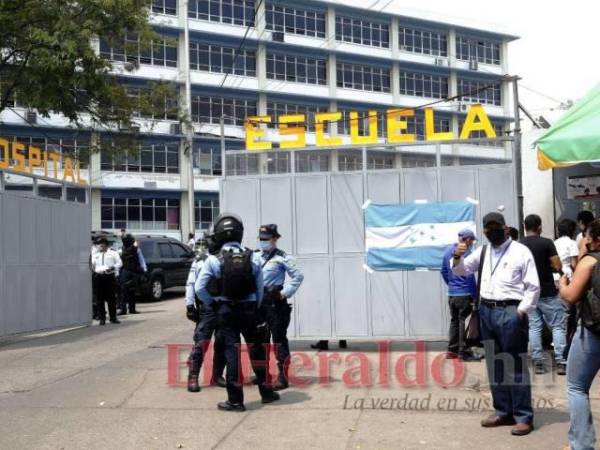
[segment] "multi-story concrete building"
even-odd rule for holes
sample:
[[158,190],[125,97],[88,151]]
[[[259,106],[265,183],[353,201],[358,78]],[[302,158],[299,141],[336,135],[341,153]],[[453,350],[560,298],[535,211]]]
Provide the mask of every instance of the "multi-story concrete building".
[[[137,119],[144,139],[140,149],[116,158],[108,154],[92,154],[85,168],[92,186],[93,228],[112,230],[126,228],[134,232],[185,236],[189,230],[190,214],[195,214],[196,231],[207,228],[219,211],[218,181],[222,173],[220,122],[223,118],[226,150],[243,149],[243,123],[247,116],[270,114],[275,122],[281,114],[302,113],[308,115],[308,143],[315,142],[310,133],[315,112],[340,111],[344,120],[329,127],[329,132],[349,138],[349,111],[380,110],[380,133],[386,129],[384,110],[395,106],[414,107],[470,92],[459,100],[434,104],[436,131],[453,131],[458,134],[469,103],[483,103],[498,133],[506,129],[511,116],[508,86],[501,76],[507,73],[507,44],[516,37],[496,30],[482,29],[466,24],[397,13],[389,8],[379,11],[348,6],[353,2],[305,0],[293,1],[253,0],[153,0],[151,23],[163,39],[154,40],[151,50],[134,51],[108,46],[101,38],[93,43],[99,53],[115,61],[115,75],[124,78],[134,95],[153,81],[166,80],[174,83],[181,94],[165,103],[177,104],[190,116],[193,129],[193,158],[186,152],[184,130],[169,111],[158,117]],[[1,113],[1,135],[43,147],[81,155],[85,162],[90,139],[111,139],[107,130],[75,130],[62,117],[36,118],[36,126],[16,99],[12,108]],[[227,174],[274,173],[289,171],[289,152],[237,155],[226,158]],[[349,150],[334,152],[296,152],[296,171],[354,170],[359,162]],[[448,150],[441,159],[444,165],[470,164],[510,159],[510,149],[502,146],[463,145]],[[430,166],[435,164],[435,157],[424,147],[416,147],[397,158],[385,154],[369,157],[370,168]],[[408,132],[424,136],[423,117],[419,111],[409,121]],[[195,211],[190,211],[187,191],[193,173]]]

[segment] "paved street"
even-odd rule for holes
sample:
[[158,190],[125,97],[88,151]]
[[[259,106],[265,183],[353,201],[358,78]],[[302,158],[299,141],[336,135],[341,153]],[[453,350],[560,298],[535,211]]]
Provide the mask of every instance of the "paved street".
[[[425,387],[400,387],[394,374],[395,362],[415,349],[411,344],[394,342],[389,360],[390,387],[379,386],[379,356],[373,343],[350,343],[350,348],[339,353],[342,363],[331,363],[331,374],[314,369],[325,357],[310,349],[307,342],[294,342],[293,350],[304,352],[307,364],[314,365],[313,370],[298,371],[298,376],[311,384],[307,387],[291,388],[283,393],[281,402],[261,406],[256,388],[250,384],[245,390],[248,411],[244,413],[224,413],[216,410],[216,403],[226,397],[223,389],[207,386],[200,394],[189,394],[184,387],[168,386],[166,344],[187,344],[191,338],[192,325],[185,318],[180,293],[172,293],[165,302],[140,304],[141,315],[125,317],[121,325],[94,326],[57,333],[5,340],[0,343],[0,449],[178,449],[238,448],[421,449],[563,449],[569,421],[565,406],[564,377],[553,381],[550,375],[535,379],[534,395],[539,409],[536,418],[537,431],[525,438],[510,437],[509,429],[482,430],[478,421],[488,413],[489,396],[481,363],[469,363],[463,382],[459,387],[441,387],[434,380],[451,380],[452,372],[436,373],[434,359],[444,347],[442,343],[430,343]],[[347,370],[358,364],[360,356],[350,356],[350,362],[343,361],[357,350],[370,360],[373,386],[369,387],[346,387],[353,379]],[[410,366],[405,381],[415,379],[414,364]],[[592,396],[597,400],[599,390],[595,385]],[[330,354],[339,351],[335,343]]]

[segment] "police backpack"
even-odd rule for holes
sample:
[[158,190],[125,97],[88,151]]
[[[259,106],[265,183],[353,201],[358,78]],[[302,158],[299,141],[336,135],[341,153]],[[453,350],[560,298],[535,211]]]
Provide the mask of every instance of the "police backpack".
[[583,326],[595,334],[600,335],[600,253],[590,253],[589,256],[593,257],[598,261],[595,265],[593,271],[590,286],[587,295],[583,300],[579,306],[579,316]]
[[247,248],[240,251],[228,250],[221,250],[219,257],[221,264],[221,277],[222,295],[226,298],[233,301],[243,301],[256,292],[257,287],[254,274],[253,257],[253,251]]

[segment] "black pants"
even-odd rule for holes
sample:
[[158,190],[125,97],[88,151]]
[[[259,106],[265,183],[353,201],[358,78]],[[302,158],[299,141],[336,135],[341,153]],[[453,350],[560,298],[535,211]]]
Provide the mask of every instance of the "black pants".
[[268,341],[267,328],[258,328],[259,322],[255,302],[241,302],[236,304],[228,302],[219,302],[217,312],[218,321],[217,330],[218,339],[221,339],[224,347],[227,370],[226,380],[227,384],[228,400],[235,404],[242,404],[244,400],[241,367],[240,363],[241,345],[241,334],[249,348],[249,355],[261,396],[263,396],[273,389],[266,384],[267,355],[265,346]]
[[[210,307],[202,306],[200,310],[200,320],[196,326],[194,334],[194,345],[188,359],[189,369],[189,376],[197,376],[199,375],[208,347],[217,327],[217,317],[214,307]],[[225,362],[224,349],[222,344],[222,340],[215,335],[212,375],[212,381],[222,376],[225,366]]]
[[471,307],[472,298],[469,296],[457,296],[455,297],[449,297],[449,306],[451,321],[450,319],[449,335],[448,352],[455,353],[463,353],[469,349],[466,343],[465,321],[472,311],[472,305]]
[[270,338],[275,346],[276,350],[276,358],[279,366],[284,366],[290,356],[289,343],[287,337],[287,330],[290,322],[291,312],[291,306],[285,301],[278,300],[271,305],[263,305],[262,308],[264,317],[268,325],[270,334]]
[[101,320],[105,320],[106,316],[105,302],[108,304],[109,320],[116,320],[116,296],[117,286],[116,279],[114,274],[100,275],[102,274],[93,274],[93,288],[96,299],[96,304],[98,319]]
[[121,291],[119,308],[123,312],[127,312],[128,307],[130,313],[136,310],[135,296],[139,274],[123,269],[120,274],[120,289]]

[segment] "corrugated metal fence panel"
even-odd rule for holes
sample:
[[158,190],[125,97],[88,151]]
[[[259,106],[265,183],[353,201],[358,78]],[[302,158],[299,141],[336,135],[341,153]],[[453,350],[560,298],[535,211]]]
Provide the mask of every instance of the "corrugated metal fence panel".
[[328,209],[328,195],[327,190],[328,182],[326,176],[322,175],[320,176],[304,176],[295,178],[295,211],[294,211],[296,226],[296,246],[298,255],[315,254],[329,254]]
[[256,248],[256,233],[259,223],[259,205],[258,200],[259,180],[254,178],[247,179],[228,179],[223,182],[225,194],[223,198],[224,202],[224,206],[221,212],[228,212],[237,214],[243,219],[245,228],[243,244],[246,246]]
[[[260,186],[261,200],[261,206],[260,225],[273,223],[278,225],[279,232],[282,236],[279,241],[279,246],[286,251],[291,252],[293,241],[292,213],[291,190],[291,178],[272,178],[261,180]],[[255,240],[258,234],[258,229],[253,230]]]
[[363,178],[362,174],[331,175],[331,206],[332,218],[333,250],[334,254],[352,252],[363,252],[364,248],[364,231],[363,216],[361,207],[364,202],[363,197]]
[[90,242],[91,216],[90,205],[19,195],[8,192],[0,192],[0,307],[2,311],[0,323],[0,336],[31,331],[84,324],[89,322],[91,317],[91,279],[88,264]]
[[330,291],[330,270],[328,258],[299,258],[298,262],[304,274],[305,278],[302,285],[294,299],[297,323],[298,337],[331,337],[333,332],[331,319],[332,315],[331,309],[332,305]]

